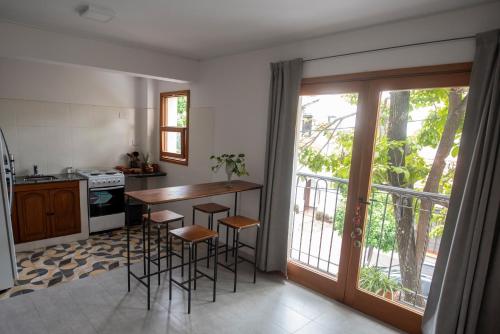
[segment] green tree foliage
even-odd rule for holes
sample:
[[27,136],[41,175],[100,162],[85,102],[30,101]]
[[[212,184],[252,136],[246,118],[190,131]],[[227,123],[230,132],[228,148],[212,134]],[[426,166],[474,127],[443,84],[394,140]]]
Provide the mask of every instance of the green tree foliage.
[[[431,168],[432,161],[426,160],[421,152],[426,149],[435,150],[439,144],[447,119],[449,104],[448,98],[449,88],[436,89],[412,90],[410,94],[410,114],[409,123],[422,121],[419,130],[403,141],[392,141],[388,139],[387,134],[389,119],[389,98],[383,97],[380,102],[378,134],[375,148],[372,175],[372,184],[389,184],[388,172],[404,175],[405,187],[421,191]],[[347,118],[339,121],[339,126],[332,126],[336,119],[329,123],[317,124],[313,125],[323,138],[333,149],[327,154],[324,149],[326,145],[319,147],[313,143],[316,138],[304,140],[299,144],[299,164],[306,167],[313,173],[329,173],[333,176],[348,179],[354,135],[354,129],[337,130]],[[386,207],[386,193],[376,192],[372,195],[372,202],[368,214],[372,217],[365,233],[365,246],[379,248],[384,251],[390,251],[395,244],[396,226],[393,209],[390,198]],[[450,194],[455,168],[453,163],[448,165],[440,181],[440,193]],[[431,237],[439,237],[443,226],[447,208],[443,208],[436,214],[432,215],[431,229]],[[390,149],[404,151],[406,155],[405,166],[394,166],[389,163],[388,153]],[[335,230],[340,236],[343,230],[345,211],[345,201],[340,201],[335,219]],[[456,133],[451,156],[456,157],[458,153],[458,148],[462,125]],[[352,105],[357,105],[357,94],[344,94],[343,99]],[[341,198],[345,199],[346,190],[341,192]],[[467,91],[463,89],[462,98],[466,96]]]
[[180,127],[186,127],[187,125],[187,97],[185,96],[179,96],[177,99],[177,126]]

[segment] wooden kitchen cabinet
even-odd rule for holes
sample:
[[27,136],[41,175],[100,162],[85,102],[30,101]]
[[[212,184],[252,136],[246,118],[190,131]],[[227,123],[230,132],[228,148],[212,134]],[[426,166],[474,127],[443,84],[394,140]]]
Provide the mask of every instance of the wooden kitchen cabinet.
[[80,210],[79,190],[78,185],[75,187],[65,188],[50,190],[49,193],[51,209],[51,213],[49,221],[49,232],[51,237],[61,236],[79,233],[81,229]]
[[81,232],[79,182],[58,182],[56,183],[33,184],[19,185],[15,186],[15,197],[13,215],[12,219],[15,239],[15,243],[20,243],[74,234]]

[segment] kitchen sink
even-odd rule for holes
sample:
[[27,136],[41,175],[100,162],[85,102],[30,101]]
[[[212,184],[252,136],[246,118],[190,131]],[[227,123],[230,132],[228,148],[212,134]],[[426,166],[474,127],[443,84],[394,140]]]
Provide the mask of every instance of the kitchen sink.
[[27,176],[23,179],[26,181],[47,181],[56,180],[57,178],[57,177],[49,175],[34,175],[32,176]]

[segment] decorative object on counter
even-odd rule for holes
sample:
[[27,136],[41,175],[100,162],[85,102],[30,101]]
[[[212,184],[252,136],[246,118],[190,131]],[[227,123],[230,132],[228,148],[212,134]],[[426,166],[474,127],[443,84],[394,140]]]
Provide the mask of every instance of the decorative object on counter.
[[73,168],[74,167],[69,166],[71,167],[67,167],[66,169],[66,173],[69,174],[73,174],[75,172]]
[[[158,164],[153,164],[152,163],[151,168],[146,169],[140,168],[129,168],[125,166],[120,166],[122,165],[115,166],[115,170],[116,169],[120,171],[124,174],[129,175],[133,174],[134,175],[155,174],[162,174],[162,173]],[[165,175],[161,175],[159,176],[163,176]]]
[[154,171],[152,164],[152,162],[150,159],[150,154],[148,153],[144,154],[143,155],[143,163],[142,168],[145,173],[153,173]]
[[212,155],[210,158],[211,160],[215,160],[215,165],[211,167],[213,172],[217,172],[221,167],[225,166],[225,170],[227,177],[228,185],[231,186],[232,175],[235,174],[240,177],[242,176],[249,175],[246,168],[245,159],[245,154],[241,153],[237,155],[232,153],[230,154],[224,154],[217,156]]
[[129,162],[130,168],[140,168],[140,157],[139,159],[140,153],[136,151],[135,151],[131,153],[127,153],[127,155],[129,158]]

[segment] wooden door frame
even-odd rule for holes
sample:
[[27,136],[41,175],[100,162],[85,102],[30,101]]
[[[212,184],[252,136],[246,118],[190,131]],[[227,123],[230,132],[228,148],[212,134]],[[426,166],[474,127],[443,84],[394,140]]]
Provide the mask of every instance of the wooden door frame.
[[[349,87],[357,87],[360,95],[360,114],[356,119],[356,126],[350,171],[348,196],[341,250],[341,260],[337,284],[332,283],[332,279],[320,272],[306,273],[311,270],[305,266],[289,261],[288,270],[289,278],[330,297],[334,298],[396,327],[411,333],[421,333],[421,326],[422,314],[416,311],[357,288],[360,258],[362,247],[356,249],[350,236],[355,210],[360,203],[359,199],[369,199],[372,164],[378,124],[379,100],[381,91],[394,90],[462,86],[468,86],[472,63],[453,64],[419,67],[391,70],[302,79],[301,95],[317,95],[347,92]],[[363,223],[363,229],[366,222],[367,210],[366,205],[360,205],[360,213]]]
[[[339,271],[336,279],[326,273],[311,268],[299,262],[289,259],[287,265],[287,274],[288,278],[298,283],[336,300],[343,301],[345,297],[349,258],[340,256]],[[365,99],[361,97],[366,93],[367,87],[365,83],[358,81],[340,81],[332,83],[314,82],[308,83],[305,78],[302,82],[300,96],[313,95],[322,95],[352,93],[357,93],[359,102]],[[341,250],[340,254],[345,254],[349,251],[350,245],[350,231],[344,228],[342,236]],[[348,189],[348,198],[356,184],[356,180],[349,182]],[[349,208],[349,203],[346,203],[346,217],[350,211]],[[350,181],[353,174],[351,164],[350,176]],[[358,122],[358,117],[356,117],[356,125]],[[358,106],[358,110],[363,108]]]

